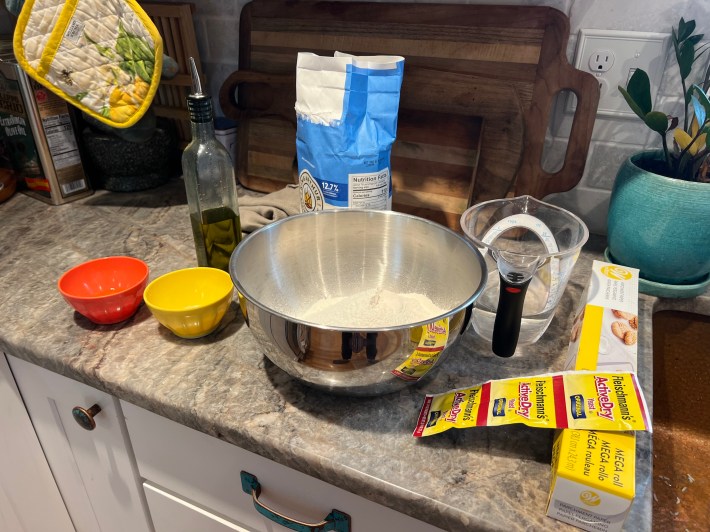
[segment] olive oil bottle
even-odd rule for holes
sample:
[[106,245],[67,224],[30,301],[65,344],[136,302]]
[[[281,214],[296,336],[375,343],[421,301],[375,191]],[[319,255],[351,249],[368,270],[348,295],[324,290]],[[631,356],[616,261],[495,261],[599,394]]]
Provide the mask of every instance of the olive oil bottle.
[[191,215],[191,219],[193,234],[195,240],[198,259],[198,264],[223,269],[227,272],[231,255],[241,237],[241,230],[239,216],[228,207],[219,207],[214,209],[209,209],[201,213],[201,218]]
[[198,265],[217,268],[228,271],[229,261],[232,253],[241,239],[241,232],[234,169],[229,153],[216,138],[214,132],[212,100],[210,96],[202,92],[201,84],[193,58],[189,58],[193,84],[192,93],[186,98],[191,122],[192,140],[185,149],[182,156],[182,167],[186,190]]

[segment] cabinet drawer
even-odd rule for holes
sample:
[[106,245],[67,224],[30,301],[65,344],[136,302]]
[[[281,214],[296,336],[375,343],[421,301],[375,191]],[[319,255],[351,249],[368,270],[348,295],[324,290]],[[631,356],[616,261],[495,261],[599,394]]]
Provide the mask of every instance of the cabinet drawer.
[[156,532],[192,532],[196,531],[205,532],[249,532],[244,528],[240,527],[208,511],[163,490],[148,482],[144,482],[144,489],[149,509]]
[[255,509],[250,495],[241,490],[240,471],[246,471],[257,477],[261,485],[260,502],[294,519],[313,523],[321,521],[334,509],[350,515],[353,531],[391,530],[406,530],[410,532],[431,532],[439,529],[410,517],[230,444],[189,428],[128,403],[122,402],[123,411],[141,476],[157,488],[175,494],[182,500],[213,512],[246,529],[267,532],[286,529],[262,516]]

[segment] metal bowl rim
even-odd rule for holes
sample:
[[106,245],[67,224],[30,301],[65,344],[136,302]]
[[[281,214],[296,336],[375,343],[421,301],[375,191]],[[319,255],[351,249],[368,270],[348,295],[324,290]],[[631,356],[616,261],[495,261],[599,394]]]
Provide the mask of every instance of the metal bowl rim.
[[[286,217],[266,225],[249,234],[237,247],[230,258],[229,272],[233,282],[239,294],[257,307],[284,320],[325,331],[362,332],[390,331],[424,326],[450,316],[465,309],[474,303],[484,290],[488,274],[488,269],[484,258],[480,251],[466,238],[447,227],[427,219],[413,215],[396,211],[388,211],[369,209],[332,209],[297,214]],[[262,233],[267,232],[293,219],[323,215],[332,215],[336,213],[344,214],[351,213],[360,213],[409,218],[418,222],[422,222],[449,233],[460,241],[472,251],[481,269],[481,279],[477,288],[465,301],[452,309],[432,319],[394,326],[382,327],[359,328],[335,326],[326,326],[292,317],[276,311],[260,303],[245,290],[234,272],[240,253],[248,246],[244,245]]]

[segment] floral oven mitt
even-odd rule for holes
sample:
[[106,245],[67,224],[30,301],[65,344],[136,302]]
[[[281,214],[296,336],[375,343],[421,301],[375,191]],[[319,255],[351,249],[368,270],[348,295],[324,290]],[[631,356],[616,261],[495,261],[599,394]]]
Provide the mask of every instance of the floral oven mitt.
[[89,115],[112,127],[126,128],[136,123],[149,107],[160,81],[163,54],[161,37],[148,16],[134,0],[26,0],[19,17],[14,36],[14,50],[17,61],[32,78]]

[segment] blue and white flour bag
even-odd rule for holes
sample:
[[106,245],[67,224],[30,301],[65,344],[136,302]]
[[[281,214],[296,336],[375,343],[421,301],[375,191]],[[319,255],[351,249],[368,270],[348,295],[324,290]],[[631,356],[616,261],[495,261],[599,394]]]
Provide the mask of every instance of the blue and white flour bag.
[[397,122],[404,63],[404,58],[397,56],[354,56],[337,52],[333,57],[324,57],[309,53],[298,53],[296,81],[297,153],[302,212],[327,209],[345,208],[392,209],[392,188],[390,166],[391,147],[396,137]]

